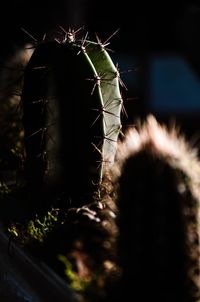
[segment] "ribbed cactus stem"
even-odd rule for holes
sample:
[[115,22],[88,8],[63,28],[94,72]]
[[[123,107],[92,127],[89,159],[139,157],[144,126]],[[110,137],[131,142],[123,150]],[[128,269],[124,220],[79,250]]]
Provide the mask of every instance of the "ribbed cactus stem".
[[86,41],[86,39],[76,41],[67,37],[62,41],[44,42],[37,46],[28,64],[25,72],[22,99],[24,114],[23,120],[25,132],[26,160],[26,168],[28,184],[34,188],[53,187],[66,193],[68,199],[79,205],[85,203],[86,199],[91,198],[101,181],[108,163],[113,163],[115,154],[117,138],[121,127],[120,116],[122,99],[120,93],[117,72],[116,68],[108,54],[98,43]]
[[122,106],[122,99],[119,84],[119,73],[110,56],[103,45],[100,43],[88,42],[86,49],[89,56],[96,69],[100,79],[100,87],[102,95],[103,101],[102,111],[105,135],[104,138],[105,140],[103,150],[103,156],[104,160],[103,171],[108,167],[113,164],[114,160],[117,141],[119,133],[121,129],[121,122],[120,117]]

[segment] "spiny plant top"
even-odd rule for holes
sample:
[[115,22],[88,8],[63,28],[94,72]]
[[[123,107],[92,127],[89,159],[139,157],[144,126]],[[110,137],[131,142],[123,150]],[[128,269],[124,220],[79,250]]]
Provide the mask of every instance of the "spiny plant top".
[[120,176],[122,170],[121,169],[126,160],[131,156],[139,152],[143,149],[148,145],[150,151],[152,148],[152,153],[159,155],[159,157],[165,158],[174,169],[179,169],[183,171],[188,177],[188,181],[191,186],[194,196],[200,201],[200,163],[198,157],[198,149],[193,147],[180,132],[176,126],[172,127],[169,129],[165,126],[158,123],[153,115],[149,115],[146,122],[142,126],[135,128],[129,129],[125,135],[126,139],[118,143],[116,158],[116,163],[114,167],[114,173],[117,177]]

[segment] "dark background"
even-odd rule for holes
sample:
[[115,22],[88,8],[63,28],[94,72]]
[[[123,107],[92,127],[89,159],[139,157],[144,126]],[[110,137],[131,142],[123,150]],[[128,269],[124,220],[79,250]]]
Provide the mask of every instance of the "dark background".
[[[124,124],[134,123],[135,118],[139,117],[144,118],[148,112],[154,113],[159,120],[167,122],[172,119],[176,120],[189,137],[193,136],[198,137],[200,126],[199,118],[200,114],[200,92],[192,90],[197,100],[199,95],[199,104],[192,105],[193,100],[190,96],[191,86],[187,93],[187,107],[183,110],[181,106],[181,100],[176,92],[173,108],[165,106],[162,102],[162,92],[165,96],[165,89],[167,89],[167,77],[163,90],[160,90],[161,96],[159,104],[154,105],[154,96],[157,92],[156,83],[151,69],[153,62],[157,62],[158,58],[180,58],[187,66],[187,70],[196,82],[195,90],[199,86],[200,68],[200,4],[181,2],[166,2],[161,1],[156,4],[150,4],[146,1],[117,1],[93,0],[31,1],[20,0],[16,1],[7,1],[1,11],[0,25],[1,43],[0,51],[1,61],[5,61],[7,57],[13,54],[18,47],[22,46],[32,40],[21,30],[21,26],[32,34],[36,39],[41,40],[44,33],[48,33],[60,25],[67,29],[71,27],[76,29],[84,25],[89,32],[92,39],[97,32],[102,41],[106,40],[113,32],[119,28],[119,32],[111,39],[111,48],[116,51],[112,55],[114,61],[120,65],[121,77],[126,84],[128,91],[123,91],[125,106],[128,113],[128,119],[124,117]],[[190,82],[186,81],[180,71],[177,77],[184,78],[176,85],[184,85],[189,89]],[[172,65],[169,75],[174,73],[177,65]],[[162,64],[159,70],[163,78]],[[156,77],[159,78],[159,72]]]

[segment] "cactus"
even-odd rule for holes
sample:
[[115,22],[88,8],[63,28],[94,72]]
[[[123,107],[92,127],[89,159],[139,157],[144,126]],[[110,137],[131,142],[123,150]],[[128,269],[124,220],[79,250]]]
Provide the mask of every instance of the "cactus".
[[119,75],[118,71],[116,67],[113,63],[104,46],[101,42],[95,43],[90,41],[87,46],[88,54],[91,60],[94,65],[99,76],[101,81],[100,85],[102,96],[103,105],[102,109],[102,113],[104,116],[105,140],[103,150],[103,155],[105,163],[110,162],[112,163],[114,159],[116,144],[121,126],[120,122],[120,115],[122,102],[122,98],[120,93],[119,84]]
[[121,266],[123,270],[122,291],[123,299],[126,292],[128,298],[131,294],[136,296],[138,301],[142,302],[153,299],[155,301],[180,301],[184,302],[197,301],[200,297],[199,250],[199,242],[200,164],[197,151],[188,144],[183,136],[178,134],[175,129],[170,130],[158,124],[154,117],[149,116],[145,124],[137,130],[131,129],[124,142],[120,143],[116,156],[117,160],[111,169],[118,188],[118,196],[117,200],[120,214],[118,218],[118,224],[120,232],[119,239],[119,250]]
[[38,44],[25,70],[24,83],[22,94],[23,114],[23,122],[25,133],[26,165],[26,174],[28,185],[33,192],[39,192],[45,187],[52,188],[66,193],[68,199],[72,200],[75,206],[84,204],[86,199],[90,199],[97,191],[106,169],[114,160],[117,139],[121,127],[120,116],[122,101],[119,86],[118,72],[105,48],[101,43],[91,42],[84,39],[76,40],[73,32],[69,31],[62,40],[47,41]]

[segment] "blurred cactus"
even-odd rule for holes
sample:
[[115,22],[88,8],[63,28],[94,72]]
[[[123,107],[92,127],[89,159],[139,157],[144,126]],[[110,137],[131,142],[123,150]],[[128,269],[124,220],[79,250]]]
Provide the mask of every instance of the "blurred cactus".
[[19,153],[22,156],[24,148],[24,137],[23,126],[21,122],[21,115],[22,115],[20,103],[21,92],[23,83],[23,79],[24,69],[27,63],[30,58],[32,51],[29,47],[27,44],[24,48],[18,49],[15,51],[14,55],[10,54],[9,57],[4,59],[4,63],[0,67],[0,120],[1,124],[0,131],[0,148],[1,152],[0,164],[3,180],[5,175],[6,171],[17,170],[19,163],[17,158]]
[[200,163],[197,157],[197,150],[192,148],[186,141],[184,137],[177,133],[175,128],[170,130],[159,125],[153,116],[149,116],[146,123],[137,130],[133,129],[126,135],[126,139],[119,145],[116,161],[112,172],[118,188],[118,203],[119,211],[118,224],[120,232],[119,241],[119,250],[121,265],[123,270],[122,289],[122,296],[126,293],[127,297],[136,295],[138,301],[142,302],[153,299],[155,301],[188,301],[197,301],[200,297],[200,290],[199,255],[200,250],[199,241],[199,213],[200,191]]

